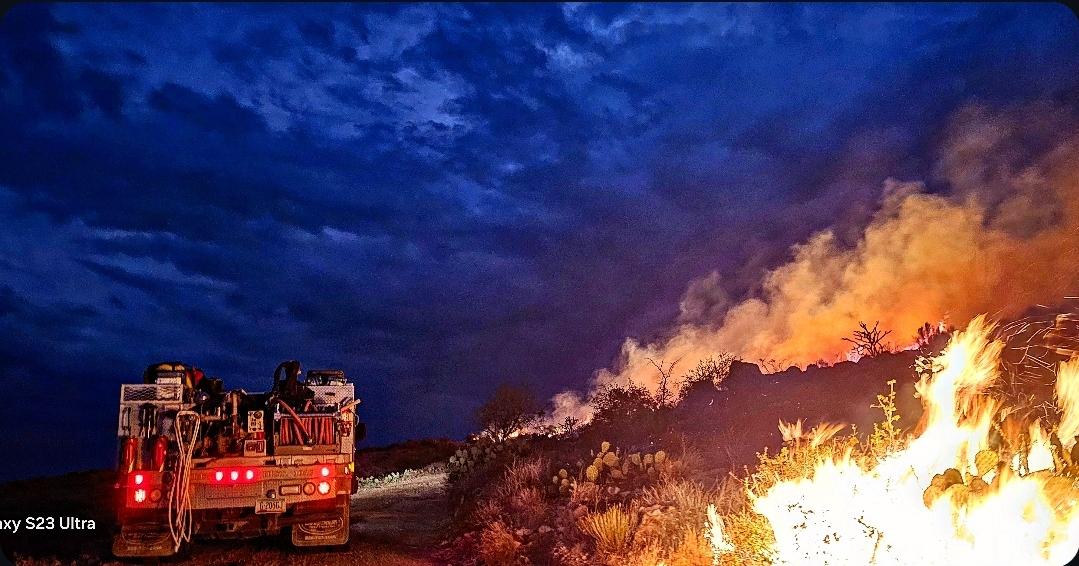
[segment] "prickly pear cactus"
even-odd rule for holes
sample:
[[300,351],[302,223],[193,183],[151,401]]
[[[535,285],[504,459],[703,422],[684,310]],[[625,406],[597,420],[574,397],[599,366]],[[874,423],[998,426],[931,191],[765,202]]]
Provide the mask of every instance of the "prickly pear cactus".
[[1000,458],[996,451],[986,449],[978,452],[975,457],[975,466],[979,476],[983,476],[985,475],[996,466]]

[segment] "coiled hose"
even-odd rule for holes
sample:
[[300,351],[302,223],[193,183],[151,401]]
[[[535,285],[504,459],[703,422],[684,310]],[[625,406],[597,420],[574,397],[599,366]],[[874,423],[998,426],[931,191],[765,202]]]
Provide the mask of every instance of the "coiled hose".
[[[201,421],[199,413],[191,411],[180,411],[176,414],[174,431],[179,452],[176,473],[169,492],[168,507],[168,519],[170,531],[174,544],[174,551],[179,551],[182,544],[191,540],[193,528],[190,494],[190,476],[193,455],[197,444]],[[183,431],[185,418],[191,421],[190,437],[186,437]]]

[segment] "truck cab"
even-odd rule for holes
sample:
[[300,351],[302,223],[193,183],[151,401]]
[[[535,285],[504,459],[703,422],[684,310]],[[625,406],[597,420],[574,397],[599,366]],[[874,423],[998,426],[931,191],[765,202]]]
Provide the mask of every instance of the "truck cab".
[[362,439],[366,428],[357,418],[355,388],[341,370],[311,370],[302,379],[297,361],[279,364],[269,391],[252,394],[241,389],[225,390],[221,381],[178,361],[149,366],[142,383],[121,385],[118,427],[119,459],[117,488],[119,532],[113,540],[113,553],[119,557],[160,557],[175,554],[194,536],[218,538],[242,538],[277,534],[287,530],[295,546],[336,546],[348,543],[350,495],[356,492],[355,444]]

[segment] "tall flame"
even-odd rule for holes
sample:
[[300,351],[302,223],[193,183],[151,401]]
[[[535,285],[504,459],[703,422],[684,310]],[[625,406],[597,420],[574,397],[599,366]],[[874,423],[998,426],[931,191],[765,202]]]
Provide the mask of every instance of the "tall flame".
[[1062,413],[1062,417],[1058,429],[1058,437],[1065,448],[1071,449],[1075,443],[1076,437],[1079,433],[1079,359],[1074,359],[1060,365],[1055,386],[1057,404]]
[[[811,477],[779,482],[761,496],[751,497],[755,511],[767,518],[775,534],[772,561],[776,564],[880,565],[933,564],[1066,564],[1079,551],[1079,491],[1073,476],[1063,474],[1064,463],[1054,458],[1052,442],[1038,421],[1031,425],[1021,467],[989,465],[985,455],[995,455],[990,446],[991,428],[1000,406],[985,395],[986,388],[997,378],[1002,343],[990,338],[993,327],[980,316],[957,334],[933,366],[938,370],[920,381],[917,388],[927,412],[922,433],[901,449],[868,466],[849,456],[818,461]],[[1061,366],[1056,392],[1061,411],[1060,434],[1074,441],[1079,400],[1076,390],[1078,359]]]

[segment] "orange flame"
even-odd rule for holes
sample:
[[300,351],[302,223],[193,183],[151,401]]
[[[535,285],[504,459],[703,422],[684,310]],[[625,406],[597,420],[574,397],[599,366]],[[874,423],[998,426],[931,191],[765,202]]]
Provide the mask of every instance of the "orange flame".
[[[924,403],[927,415],[923,432],[900,449],[867,468],[848,455],[819,461],[811,477],[779,482],[759,498],[751,495],[754,509],[768,520],[776,536],[771,558],[774,564],[862,565],[867,564],[1064,564],[1079,551],[1079,490],[1074,479],[1061,473],[1048,432],[1037,421],[1030,426],[1023,466],[1002,467],[986,465],[997,454],[990,450],[990,427],[1001,412],[998,404],[984,396],[985,389],[998,377],[998,363],[1003,344],[990,338],[992,326],[979,316],[963,331],[955,334],[946,350],[934,361],[935,373],[920,380],[916,388]],[[1056,395],[1063,415],[1059,432],[1074,441],[1079,400],[1076,390],[1078,359],[1061,366]],[[934,499],[926,495],[941,484],[946,486]],[[952,480],[941,481],[947,474],[935,477],[951,467]]]

